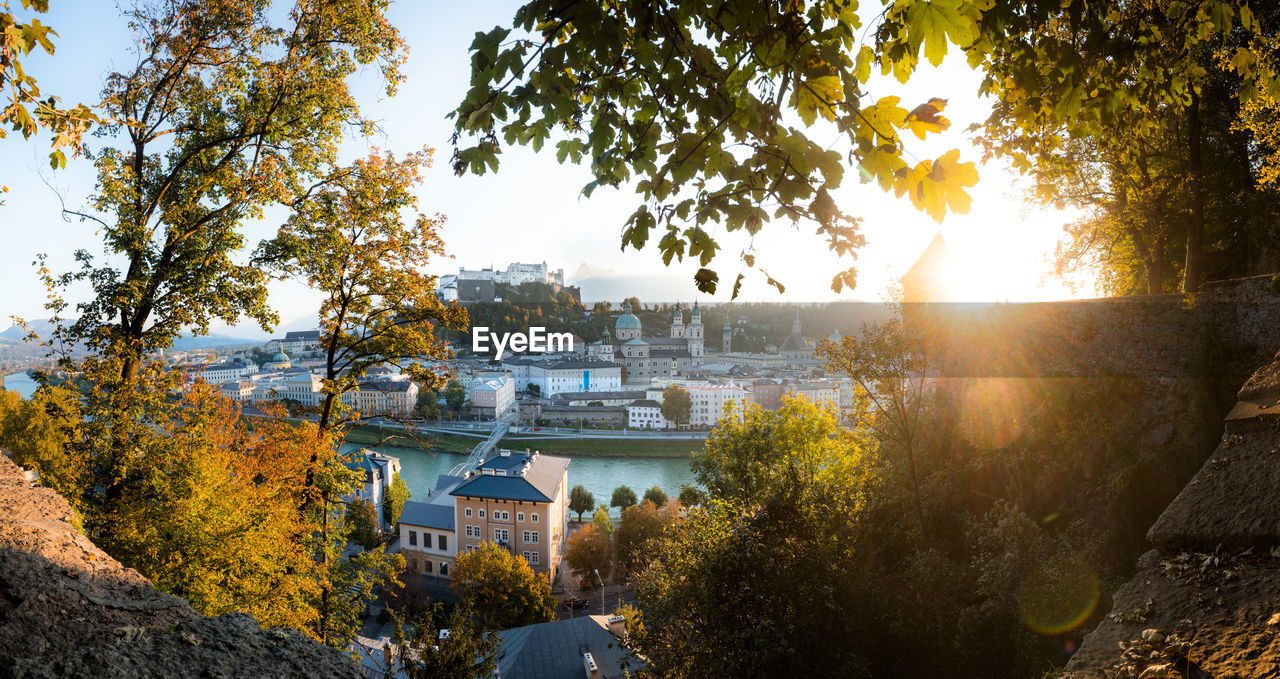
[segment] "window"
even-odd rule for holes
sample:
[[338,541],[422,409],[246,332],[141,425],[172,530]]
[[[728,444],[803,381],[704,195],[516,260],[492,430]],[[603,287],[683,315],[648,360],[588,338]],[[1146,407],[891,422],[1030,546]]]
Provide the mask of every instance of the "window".
[[422,568],[422,572],[428,574],[432,573],[433,566],[431,561],[428,560],[423,562]]
[[447,562],[440,562],[440,566],[439,571],[441,576],[448,576],[448,566]]
[[482,508],[483,509],[479,509],[478,515],[480,519],[486,518],[486,510]]
[[536,523],[539,521],[539,517],[538,513],[532,513],[531,516],[531,521],[532,523]]
[[472,508],[468,507],[464,509],[464,512],[465,516],[469,518],[472,516]]
[[519,512],[518,514],[517,512],[517,521],[522,522],[526,521],[525,520],[525,515],[523,512]]
[[530,543],[535,544],[539,542],[539,533],[536,531],[529,531],[529,536],[525,541]]
[[467,545],[466,547],[466,551],[469,552],[473,552],[477,549],[475,545]]
[[539,564],[540,558],[539,552],[536,551],[528,552],[529,556],[529,563],[535,565]]
[[442,551],[447,551],[447,536],[443,534],[438,536],[438,549]]
[[409,538],[409,543],[412,547],[417,545],[417,532],[411,530],[408,532]]
[[507,529],[499,529],[495,528],[494,531],[494,538],[493,538],[495,542],[507,542],[509,539],[509,534]]

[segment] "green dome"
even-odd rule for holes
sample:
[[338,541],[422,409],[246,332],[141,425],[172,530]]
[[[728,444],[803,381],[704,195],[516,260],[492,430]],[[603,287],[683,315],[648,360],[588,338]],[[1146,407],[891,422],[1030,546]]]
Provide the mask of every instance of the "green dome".
[[289,360],[289,356],[282,351],[277,353],[273,359],[273,361],[278,363],[280,362],[284,362]]
[[641,329],[641,321],[633,314],[629,313],[625,313],[618,317],[615,326],[616,330],[629,329]]

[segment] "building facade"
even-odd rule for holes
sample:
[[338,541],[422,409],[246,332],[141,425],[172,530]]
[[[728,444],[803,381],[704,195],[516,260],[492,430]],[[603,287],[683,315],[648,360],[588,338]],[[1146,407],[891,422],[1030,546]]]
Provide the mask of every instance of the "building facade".
[[589,355],[598,358],[611,358],[626,370],[626,382],[630,384],[646,384],[655,379],[670,377],[701,366],[705,356],[705,332],[700,310],[695,301],[688,326],[684,322],[684,311],[678,304],[673,312],[672,324],[667,337],[644,336],[641,321],[633,314],[629,304],[624,304],[623,311],[615,323],[614,332],[588,348]]

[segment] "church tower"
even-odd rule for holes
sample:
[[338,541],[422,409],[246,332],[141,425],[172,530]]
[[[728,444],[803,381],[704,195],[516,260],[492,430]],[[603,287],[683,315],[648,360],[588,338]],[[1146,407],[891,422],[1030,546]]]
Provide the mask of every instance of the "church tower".
[[670,330],[670,338],[685,338],[685,327],[683,317],[683,312],[678,302],[674,307],[672,322]]
[[732,337],[733,333],[729,319],[727,310],[722,336],[722,352],[727,354],[732,352]]
[[701,315],[696,299],[691,314],[691,318],[690,323],[686,330],[684,335],[687,339],[687,345],[691,355],[695,359],[698,364],[701,364],[700,358],[704,355],[704,327],[701,319]]

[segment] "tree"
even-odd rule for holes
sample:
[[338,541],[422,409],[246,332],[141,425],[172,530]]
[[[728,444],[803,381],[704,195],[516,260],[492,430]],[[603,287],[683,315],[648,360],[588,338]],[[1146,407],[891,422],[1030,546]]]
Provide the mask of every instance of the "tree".
[[[1276,95],[1276,56],[1264,48],[1280,23],[1273,4],[1227,0],[1208,3],[1146,3],[1102,2],[1080,7],[1033,5],[991,7],[984,10],[972,43],[962,44],[971,62],[986,72],[981,91],[995,98],[995,105],[981,132],[987,154],[1008,157],[1015,167],[1036,176],[1043,195],[1051,199],[1055,186],[1068,186],[1069,176],[1058,171],[1072,150],[1068,140],[1094,140],[1105,153],[1090,160],[1105,163],[1117,158],[1110,140],[1158,139],[1186,180],[1172,187],[1184,256],[1181,263],[1183,292],[1194,292],[1208,275],[1210,217],[1207,181],[1216,168],[1209,160],[1210,145],[1226,139],[1211,125],[1215,98],[1236,110],[1253,108]],[[1121,165],[1105,169],[1118,189],[1128,183],[1127,174],[1140,171],[1134,154],[1126,154]],[[878,36],[881,49],[908,39],[898,33],[902,22],[891,12]],[[1244,116],[1237,129],[1265,140],[1267,133],[1252,129]],[[1260,168],[1271,151],[1255,148],[1253,159]],[[1226,86],[1215,97],[1215,81]],[[1241,150],[1253,142],[1240,137]]]
[[643,499],[651,502],[658,507],[662,507],[667,501],[668,497],[665,491],[658,486],[654,486],[645,491]]
[[[469,679],[491,676],[496,670],[500,639],[496,634],[488,633],[463,607],[455,606],[446,614],[442,602],[431,602],[408,626],[400,618],[396,618],[395,641],[400,650],[398,665],[410,679]],[[386,675],[396,675],[395,667],[386,667]],[[440,639],[441,630],[449,630],[448,639]]]
[[451,412],[455,415],[461,412],[462,408],[466,401],[467,397],[465,388],[457,380],[452,380],[447,385],[444,392],[447,404]]
[[860,560],[864,508],[876,478],[872,443],[839,427],[833,412],[796,398],[772,413],[753,406],[739,417],[727,417],[713,434],[695,465],[700,483],[706,484],[708,500],[679,519],[674,507],[661,511],[648,502],[626,510],[616,538],[621,558],[637,581],[637,596],[644,615],[644,627],[628,637],[628,645],[646,660],[655,675],[683,677],[763,677],[822,671],[832,663],[850,676],[866,676],[866,638],[876,622],[876,613],[860,614],[867,575]]
[[569,510],[578,513],[578,522],[581,523],[583,513],[591,510],[595,505],[593,494],[580,484],[575,486],[570,490],[569,506]]
[[346,522],[350,527],[350,537],[353,542],[367,549],[373,549],[381,545],[380,531],[376,509],[369,500],[359,500],[348,505],[346,509]]
[[79,511],[84,509],[83,499],[89,474],[82,447],[77,445],[82,425],[77,395],[66,386],[43,385],[28,400],[22,399],[18,393],[0,389],[0,446],[9,451],[14,462],[25,468],[38,470],[41,485],[54,489]]
[[416,405],[416,410],[420,417],[427,420],[436,420],[440,418],[439,400],[441,395],[438,389],[425,388],[420,390]]
[[654,540],[658,538],[664,530],[675,524],[678,519],[678,509],[673,505],[661,508],[651,501],[647,499],[638,505],[630,506],[624,509],[615,536],[619,561],[631,572],[638,568],[646,557],[646,551]]
[[591,523],[581,527],[570,535],[565,548],[565,559],[572,573],[580,579],[587,578],[598,572],[601,579],[608,579],[612,569],[613,545],[609,535]]
[[410,489],[399,472],[395,472],[390,486],[384,500],[384,508],[386,512],[388,525],[394,528],[398,523],[404,506],[411,496]]
[[678,497],[680,504],[684,507],[689,508],[694,507],[702,503],[704,499],[703,492],[693,485],[687,484],[682,484]]
[[302,484],[311,450],[318,447],[326,456],[331,449],[312,425],[293,426],[283,419],[261,419],[249,430],[235,405],[220,397],[211,386],[201,384],[187,393],[170,421],[133,464],[142,482],[128,486],[107,525],[112,530],[95,535],[95,540],[115,557],[137,569],[161,589],[184,598],[205,616],[246,609],[263,625],[312,631],[319,615],[313,600],[329,573],[313,558],[314,516],[298,513]]
[[624,485],[615,489],[612,494],[610,506],[622,509],[635,505],[637,502],[637,498],[634,492],[628,486]]
[[319,405],[319,424],[322,430],[382,413],[357,413],[344,418],[343,396],[358,389],[368,369],[391,365],[428,389],[443,387],[444,379],[423,363],[450,357],[447,345],[433,334],[437,326],[461,331],[467,324],[466,309],[456,304],[445,305],[435,294],[436,277],[422,272],[432,259],[444,253],[438,233],[443,220],[418,213],[408,224],[401,213],[417,211],[418,201],[413,189],[421,180],[420,170],[430,166],[430,152],[425,150],[398,160],[391,153],[371,155],[331,174],[309,197],[294,204],[294,211],[275,239],[261,244],[258,260],[273,263],[284,273],[297,278],[325,295],[319,311],[320,343],[324,360],[324,392]]
[[661,411],[665,419],[677,426],[682,423],[689,423],[691,419],[691,411],[692,405],[691,398],[687,390],[678,385],[672,385],[664,389]]
[[486,629],[503,629],[556,620],[555,600],[550,591],[550,585],[545,576],[535,573],[524,559],[515,556],[492,542],[483,542],[476,550],[459,554],[451,587],[459,594],[460,605],[473,612],[483,623]]
[[906,309],[900,301],[889,303],[896,315],[883,323],[865,325],[861,337],[845,336],[834,342],[822,339],[815,354],[825,361],[828,371],[845,375],[853,379],[860,388],[859,397],[866,402],[872,415],[867,421],[883,442],[895,448],[906,459],[914,508],[921,537],[927,532],[920,480],[923,471],[919,463],[920,444],[929,422],[923,417],[929,371],[933,368],[932,341],[928,311],[916,308]]
[[[597,187],[634,183],[640,203],[623,229],[623,245],[642,248],[657,229],[663,260],[695,258],[700,266],[693,278],[701,291],[715,292],[720,275],[708,266],[724,246],[704,228],[713,223],[729,233],[755,234],[773,219],[810,222],[836,253],[844,256],[864,243],[856,217],[843,212],[832,197],[844,178],[846,154],[830,148],[835,134],[864,181],[874,181],[941,221],[947,211],[966,212],[970,200],[964,189],[978,180],[972,163],[960,163],[958,150],[909,165],[904,129],[921,138],[949,127],[941,98],[901,105],[898,96],[875,97],[867,88],[874,64],[904,80],[915,67],[922,47],[932,64],[940,63],[949,39],[968,46],[978,35],[982,3],[963,0],[947,5],[945,21],[929,3],[898,0],[888,10],[906,41],[890,50],[855,47],[872,27],[863,27],[855,3],[763,4],[740,0],[717,6],[627,4],[590,6],[533,0],[516,11],[512,29],[501,27],[477,35],[472,44],[472,87],[455,112],[455,172],[496,171],[502,143],[528,145],[538,151],[555,132],[558,161],[588,162],[593,178],[582,190],[588,197]],[[832,278],[835,292],[856,282],[852,268]],[[756,266],[756,253],[749,246],[736,255],[746,269]],[[784,285],[762,272],[763,278],[781,292]],[[732,284],[735,297],[744,273]]]
[[609,514],[609,507],[603,504],[598,506],[593,514],[592,524],[602,533],[611,536],[615,533],[615,525]]
[[[60,367],[82,372],[87,383],[84,447],[94,474],[88,499],[91,531],[109,536],[121,497],[145,477],[133,467],[165,446],[158,435],[173,417],[163,395],[176,386],[173,379],[147,358],[185,332],[205,333],[215,318],[233,324],[248,318],[268,328],[278,318],[267,306],[267,272],[243,255],[244,225],[261,218],[269,206],[298,204],[330,178],[344,130],[368,130],[347,78],[364,66],[377,66],[391,95],[400,79],[403,41],[384,15],[386,3],[343,0],[316,5],[300,2],[289,12],[248,0],[233,0],[215,6],[174,0],[132,8],[128,14],[139,53],[131,70],[108,74],[105,89],[104,147],[94,155],[98,184],[87,208],[65,213],[92,221],[105,246],[101,259],[84,249],[75,253],[80,268],[58,276],[41,264],[41,274],[52,293],[47,306],[56,322],[49,343],[60,350]],[[62,320],[69,305],[57,291],[83,283],[91,296],[74,307],[78,318],[67,326]],[[77,345],[90,353],[82,362],[69,353]]]

